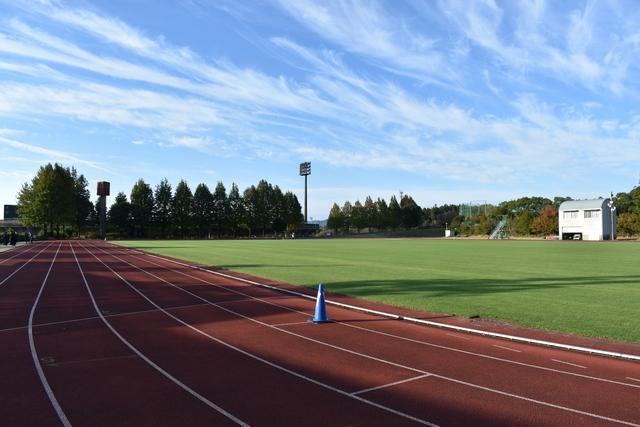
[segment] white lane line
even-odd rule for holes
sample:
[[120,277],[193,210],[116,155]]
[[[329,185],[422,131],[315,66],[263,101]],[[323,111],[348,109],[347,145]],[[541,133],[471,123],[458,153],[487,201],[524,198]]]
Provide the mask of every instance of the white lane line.
[[[579,353],[603,356],[627,360],[640,361],[640,355],[628,354],[571,345],[499,333],[464,327],[394,314],[338,302],[326,299],[325,302],[328,304],[361,312],[378,315],[388,318],[398,320],[403,320],[412,323],[436,327],[442,329],[459,331],[481,336],[507,340],[557,349],[573,351]],[[193,269],[228,278],[241,282],[263,288],[274,290],[278,292],[293,295],[303,298],[315,300],[315,296],[306,294],[288,289],[254,281],[202,267],[181,262],[165,257],[128,248],[121,246],[116,247],[146,256],[159,259]]]
[[381,389],[386,388],[405,383],[424,378],[431,376],[431,374],[425,374],[403,380],[398,381],[382,385],[361,390],[351,393],[353,395],[357,395]]
[[35,346],[33,335],[33,320],[36,308],[43,292],[46,283],[58,255],[62,243],[60,243],[43,281],[31,309],[28,322],[28,336],[31,353],[39,378],[52,406],[57,414],[62,424],[66,427],[71,426],[71,425],[49,385],[43,370]]
[[505,350],[513,352],[516,352],[519,353],[523,351],[519,350],[503,346],[499,345],[493,345],[491,346],[496,347]]
[[[61,321],[42,323],[34,324],[33,327],[36,328],[59,325],[74,323],[79,323],[87,321],[101,319],[97,316],[73,319]],[[112,314],[104,315],[108,318],[119,317],[123,317],[159,311],[156,309],[148,309],[146,310],[142,310]],[[174,310],[186,309],[208,305],[205,303],[198,303],[189,305],[175,306],[167,309]],[[28,324],[24,326],[21,326],[3,329],[0,329],[0,333],[20,330],[28,328]]]
[[[106,267],[115,275],[128,285],[128,286],[161,311],[181,324],[202,335],[220,344],[272,367],[309,382],[347,397],[352,398],[361,402],[399,416],[416,422],[423,425],[427,425],[433,427],[438,427],[437,425],[425,420],[363,398],[309,377],[263,358],[255,354],[249,352],[211,335],[197,328],[168,312],[150,299],[118,273],[88,250],[84,249]],[[196,296],[198,298],[223,310],[233,313],[233,311],[226,308],[210,302],[203,298]],[[110,256],[119,259],[116,255],[112,255],[96,246],[96,248]],[[130,263],[122,261],[142,271],[144,271]],[[151,273],[145,271],[145,273],[153,277],[157,277]],[[170,284],[175,287],[181,289],[179,286]],[[165,279],[158,279],[168,283]],[[237,314],[235,314],[241,317],[247,317]],[[425,374],[427,372],[418,371]],[[183,291],[190,293],[188,290]],[[286,332],[284,329],[279,330]]]
[[4,258],[1,262],[0,260],[0,265],[12,259],[29,251],[33,247],[28,247],[27,249],[20,251],[17,253],[11,256],[12,257]]
[[288,326],[304,324],[308,324],[311,322],[307,321],[302,321],[300,322],[291,322],[287,323],[271,324],[271,326],[278,327]]
[[74,250],[72,245],[71,248],[86,288],[88,292],[95,310],[99,317],[110,330],[117,337],[132,351],[149,365],[164,376],[206,405],[225,416],[239,425],[248,427],[249,425],[206,398],[176,378],[152,361],[135,347],[115,329],[102,313],[97,303]]
[[576,367],[583,369],[587,369],[587,367],[585,366],[572,363],[556,359],[550,359],[555,362],[564,364]]
[[[444,380],[495,393],[501,395],[538,404],[544,406],[562,410],[567,412],[574,413],[621,424],[636,427],[640,427],[640,425],[624,421],[555,404],[548,402],[526,397],[464,381],[411,367],[355,351],[288,331],[268,324],[233,311],[225,307],[220,306],[210,301],[209,304],[248,320],[285,333],[291,335],[351,354],[357,355],[367,359],[373,360],[390,365],[406,369],[411,371],[433,376]],[[100,251],[165,283],[208,303],[206,299],[178,286],[163,278],[158,276],[114,255],[112,255],[98,247],[95,247]],[[146,298],[147,297],[114,271],[118,276],[141,295]],[[210,337],[214,340],[218,341],[218,338]],[[209,336],[207,333],[201,332],[202,334]],[[351,394],[347,394],[353,397],[358,397]],[[107,268],[111,269],[110,267],[103,263]],[[101,262],[95,255],[92,255]],[[151,300],[148,301],[155,305]],[[238,350],[244,353],[244,350]],[[185,323],[178,319],[181,323]]]
[[[563,407],[563,406],[545,402],[544,405],[549,407],[572,412],[578,414],[596,418],[610,422],[636,427],[640,427],[640,424],[625,421],[598,415],[570,408]],[[440,376],[440,375],[435,374],[432,376],[457,383],[463,385],[487,391],[492,391],[505,396],[512,397],[533,403],[540,403],[540,401],[516,395],[512,395],[511,393],[501,391],[463,381]]]
[[[640,388],[640,385],[631,384],[614,380],[566,371],[554,368],[506,359],[499,357],[485,354],[437,344],[426,341],[419,340],[367,328],[348,323],[344,323],[338,322],[337,325],[357,329],[371,333],[389,337],[426,346],[473,356],[529,368],[592,380],[635,388]],[[227,290],[234,293],[248,297],[248,298],[306,316],[309,314],[304,312],[250,295],[206,280],[201,278],[154,262],[147,259],[149,257],[156,258],[174,263],[181,264],[174,261],[157,256],[143,253],[145,259],[139,256],[131,255],[134,258],[175,273],[198,280],[205,284]],[[187,267],[198,270],[198,268],[183,264]],[[140,252],[125,248],[130,251],[139,254]],[[209,273],[207,270],[200,270]]]
[[634,381],[640,382],[640,379],[638,379],[630,377],[625,377],[628,379]]
[[39,255],[46,249],[50,247],[53,244],[49,244],[32,257],[18,268],[12,272],[9,276],[7,276],[4,280],[0,281],[0,286],[1,286],[12,277]]
[[447,333],[446,334],[446,335],[461,339],[466,340],[470,340],[470,338],[455,334]]

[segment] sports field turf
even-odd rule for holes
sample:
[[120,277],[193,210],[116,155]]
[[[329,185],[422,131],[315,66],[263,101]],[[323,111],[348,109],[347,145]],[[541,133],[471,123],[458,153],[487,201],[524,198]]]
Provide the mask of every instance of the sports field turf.
[[324,240],[188,241],[137,241],[117,242],[123,245],[294,284],[314,287],[319,282],[325,283],[329,291],[410,308],[445,313],[505,320],[532,327],[640,343],[640,243],[455,240],[399,239],[329,239]]

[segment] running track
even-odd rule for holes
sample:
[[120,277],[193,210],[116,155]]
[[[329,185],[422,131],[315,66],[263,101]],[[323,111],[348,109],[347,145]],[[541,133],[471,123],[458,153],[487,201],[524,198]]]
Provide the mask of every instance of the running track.
[[0,425],[124,425],[147,426],[172,425],[328,425],[332,426],[475,425],[585,426],[596,425],[640,425],[640,363],[562,351],[425,327],[330,306],[327,310],[336,323],[317,325],[307,322],[313,311],[313,301],[265,289],[101,242],[43,242],[0,253]]

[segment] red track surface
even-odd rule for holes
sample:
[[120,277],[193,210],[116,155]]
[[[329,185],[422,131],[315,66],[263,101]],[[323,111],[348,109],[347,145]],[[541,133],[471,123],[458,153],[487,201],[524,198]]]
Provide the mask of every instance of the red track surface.
[[313,311],[313,302],[186,267],[100,242],[41,243],[0,254],[0,417],[0,425],[279,425],[537,425],[640,425],[640,364],[445,331],[328,306],[328,310],[335,323],[318,325],[307,322]]

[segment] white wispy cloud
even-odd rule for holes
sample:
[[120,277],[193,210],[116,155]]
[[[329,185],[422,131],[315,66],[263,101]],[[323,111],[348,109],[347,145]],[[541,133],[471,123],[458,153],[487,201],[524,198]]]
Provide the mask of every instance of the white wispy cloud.
[[[278,34],[268,37],[271,47],[301,74],[275,74],[221,60],[207,60],[187,47],[175,46],[161,36],[147,35],[144,31],[93,10],[73,8],[57,2],[24,7],[35,13],[38,19],[12,18],[0,34],[0,71],[8,73],[0,84],[0,114],[4,117],[63,117],[111,126],[129,127],[160,133],[151,139],[165,147],[182,148],[210,155],[273,158],[280,156],[308,156],[336,166],[402,171],[464,181],[472,178],[486,183],[507,179],[531,180],[540,173],[553,173],[568,163],[586,166],[596,157],[607,164],[624,168],[620,155],[612,152],[611,146],[624,153],[624,161],[639,160],[637,141],[640,123],[623,117],[600,118],[541,98],[525,90],[513,89],[512,74],[545,73],[561,82],[618,91],[628,85],[631,72],[638,67],[630,56],[640,48],[640,33],[629,30],[605,50],[595,42],[594,10],[586,8],[563,17],[568,23],[560,33],[547,31],[549,12],[542,1],[518,4],[532,19],[505,21],[511,14],[492,1],[449,3],[432,7],[456,26],[457,34],[449,39],[437,39],[398,18],[388,5],[355,1],[324,3],[301,1],[277,3],[294,19],[333,45],[310,47]],[[475,99],[465,102],[459,96],[444,96],[397,76],[469,87],[470,93],[485,85],[503,103],[499,116],[473,107]],[[100,167],[99,163],[4,138],[2,144],[53,158]],[[485,68],[455,71],[450,57],[473,59],[477,49],[496,60]],[[90,47],[69,40],[76,31],[100,41]],[[393,72],[380,74],[357,66],[353,58],[375,64],[377,69]],[[58,34],[48,25],[52,21],[65,28]],[[144,136],[130,142],[142,146]],[[592,109],[603,102],[589,101]]]
[[405,21],[393,17],[392,9],[383,6],[375,1],[341,0],[326,2],[317,2],[309,0],[280,0],[280,7],[301,23],[323,37],[337,44],[344,50],[357,53],[376,62],[389,71],[427,81],[451,82],[457,79],[457,73],[441,52],[436,49],[437,41],[408,29]]
[[83,165],[95,169],[111,173],[111,171],[104,167],[101,163],[80,158],[72,154],[57,150],[50,149],[31,144],[29,144],[0,136],[0,144],[23,151],[24,151],[45,156],[52,161],[56,161],[69,162],[74,164]]

